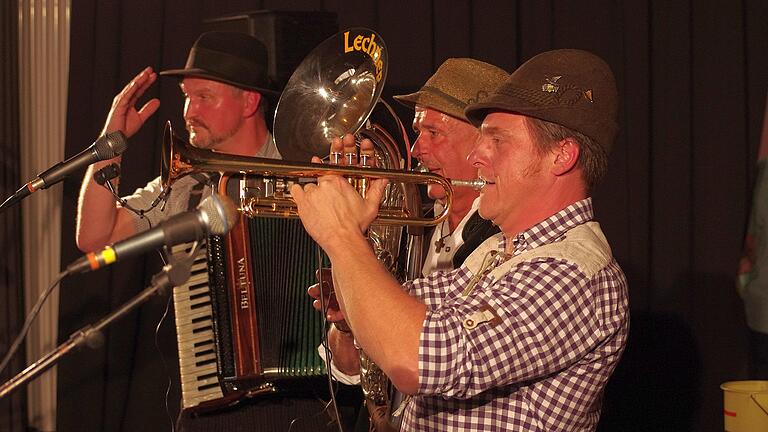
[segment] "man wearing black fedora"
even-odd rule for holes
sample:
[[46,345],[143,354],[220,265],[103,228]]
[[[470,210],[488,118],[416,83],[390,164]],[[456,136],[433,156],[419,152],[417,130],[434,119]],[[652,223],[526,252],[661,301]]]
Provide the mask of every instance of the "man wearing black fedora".
[[[228,32],[209,32],[201,35],[191,48],[184,68],[163,71],[158,74],[177,78],[184,97],[183,115],[191,146],[228,154],[277,159],[282,159],[265,121],[266,97],[279,94],[270,84],[267,75],[267,50],[261,42],[247,34]],[[85,174],[79,199],[76,240],[79,248],[85,252],[96,250],[154,226],[173,215],[196,208],[201,199],[213,192],[208,175],[196,173],[177,179],[164,201],[157,198],[161,195],[160,176],[124,199],[124,204],[116,204],[113,194],[95,181],[94,176],[103,167],[121,161],[117,158],[92,164]],[[224,431],[267,430],[320,431],[329,427],[328,416],[324,413],[325,403],[313,395],[294,395],[289,396],[271,395],[242,403],[226,410],[202,415],[192,415],[184,410],[178,420],[178,431]],[[121,131],[128,137],[134,135],[158,108],[161,101],[152,98],[138,109],[137,102],[159,76],[150,66],[137,75],[115,96],[102,133]]]
[[[267,74],[267,53],[263,44],[247,34],[228,32],[208,32],[200,36],[191,48],[185,68],[164,71],[159,74],[178,78],[185,99],[184,117],[190,143],[195,146],[223,153],[281,159],[266,123],[264,113],[265,95],[278,94],[269,85]],[[114,159],[93,164],[86,172],[79,199],[76,240],[79,248],[84,251],[92,251],[145,230],[172,215],[196,207],[202,195],[210,194],[210,188],[201,186],[205,181],[198,176],[181,177],[174,185],[165,205],[158,205],[140,215],[127,209],[149,209],[160,193],[160,177],[125,198],[127,206],[116,205],[113,195],[94,181],[94,173],[106,165],[120,162],[120,156]],[[156,80],[158,75],[148,66],[131,80],[114,99],[102,133],[121,131],[130,138],[159,107],[160,101],[152,98],[137,110],[136,105],[139,99]]]

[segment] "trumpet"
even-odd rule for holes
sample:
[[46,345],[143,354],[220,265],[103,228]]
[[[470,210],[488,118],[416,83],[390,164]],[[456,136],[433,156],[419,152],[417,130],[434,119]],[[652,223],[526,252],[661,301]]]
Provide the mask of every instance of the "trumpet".
[[376,179],[387,179],[390,183],[440,185],[445,191],[445,204],[441,212],[431,217],[422,217],[407,206],[398,207],[382,206],[377,217],[373,223],[388,226],[432,226],[441,223],[447,216],[450,210],[454,187],[480,187],[485,183],[481,180],[450,180],[436,174],[410,171],[312,163],[305,163],[225,154],[197,148],[176,136],[168,123],[165,128],[162,179],[163,190],[168,189],[174,181],[183,176],[197,172],[217,172],[223,174],[243,174],[262,178],[265,183],[266,196],[242,198],[239,210],[247,217],[298,218],[297,206],[290,194],[290,187],[294,184],[303,184],[314,182],[321,176],[338,175],[347,179],[365,196],[368,181]]

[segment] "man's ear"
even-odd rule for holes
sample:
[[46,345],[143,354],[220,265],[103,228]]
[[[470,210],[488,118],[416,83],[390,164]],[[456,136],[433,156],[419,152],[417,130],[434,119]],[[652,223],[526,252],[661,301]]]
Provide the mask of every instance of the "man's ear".
[[245,91],[244,94],[245,101],[244,108],[243,112],[245,117],[249,117],[254,115],[258,110],[261,104],[262,96],[260,92],[254,91]]
[[554,159],[552,168],[554,174],[558,176],[566,174],[575,168],[580,154],[580,148],[578,143],[571,138],[565,138],[556,144],[553,150],[554,154]]

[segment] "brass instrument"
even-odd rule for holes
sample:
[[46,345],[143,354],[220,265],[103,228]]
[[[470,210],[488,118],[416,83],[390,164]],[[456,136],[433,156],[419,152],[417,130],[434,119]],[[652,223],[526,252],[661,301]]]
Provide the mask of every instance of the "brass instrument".
[[[387,52],[382,38],[370,29],[353,28],[329,38],[313,50],[292,75],[281,95],[275,111],[274,139],[285,160],[267,159],[223,154],[193,147],[173,133],[170,123],[166,125],[163,141],[162,190],[166,192],[175,180],[185,175],[198,172],[239,173],[264,178],[263,193],[257,197],[241,199],[240,210],[247,216],[298,218],[296,207],[289,191],[291,184],[311,182],[324,175],[340,175],[359,185],[360,192],[364,195],[366,182],[371,179],[386,179],[392,184],[399,184],[405,197],[416,195],[415,184],[440,184],[446,192],[445,205],[441,213],[431,218],[420,217],[421,209],[407,198],[397,206],[387,205],[385,200],[374,223],[392,226],[427,226],[440,224],[447,216],[451,206],[453,187],[482,188],[483,180],[450,180],[431,173],[400,170],[403,162],[393,138],[381,127],[368,119],[377,103],[384,105],[399,127],[405,147],[411,147],[405,130],[394,112],[380,97],[387,71]],[[313,156],[326,156],[329,152],[329,144],[332,139],[353,132],[360,138],[370,138],[378,148],[387,143],[386,153],[398,157],[377,158],[379,168],[326,165],[306,162]]]
[[[216,172],[224,174],[244,174],[263,178],[265,196],[251,197],[241,200],[239,209],[247,216],[297,218],[298,214],[295,203],[290,194],[290,185],[315,181],[318,177],[328,175],[339,175],[362,184],[371,179],[386,179],[392,184],[400,184],[412,189],[418,184],[440,184],[446,191],[446,202],[450,203],[452,189],[450,181],[438,175],[429,173],[419,173],[401,170],[306,163],[224,154],[197,148],[185,142],[173,133],[171,126],[167,123],[164,135],[165,157],[168,161],[163,173],[162,183],[164,190],[168,188],[180,177],[197,172]],[[442,212],[431,218],[421,217],[415,209],[407,205],[396,207],[383,205],[374,224],[396,226],[428,226],[440,224],[447,215],[450,207],[448,203]]]
[[[379,98],[387,75],[388,53],[383,40],[377,33],[365,28],[352,28],[328,39],[313,50],[293,73],[282,94],[275,113],[274,135],[281,154],[289,159],[308,160],[312,155],[328,155],[330,141],[347,133],[356,133],[356,142],[368,137],[374,144],[377,168],[356,168],[328,167],[328,173],[338,173],[350,179],[361,194],[365,193],[367,179],[384,178],[390,181],[381,204],[378,217],[368,230],[369,241],[378,259],[391,273],[402,279],[402,274],[397,267],[398,257],[404,225],[410,225],[409,240],[411,251],[420,251],[424,230],[413,228],[440,223],[447,216],[452,195],[451,183],[435,176],[398,170],[405,164],[395,141],[385,129],[368,120],[377,105],[385,107],[399,128],[406,148],[410,147],[405,129],[391,108]],[[388,419],[392,386],[385,374],[362,350],[358,350],[361,367],[361,385],[371,420],[369,431],[375,430],[374,412],[384,412]],[[419,183],[438,183],[446,190],[448,204],[442,213],[431,219],[422,219],[420,195],[414,186]],[[421,267],[421,252],[408,256],[408,267]]]

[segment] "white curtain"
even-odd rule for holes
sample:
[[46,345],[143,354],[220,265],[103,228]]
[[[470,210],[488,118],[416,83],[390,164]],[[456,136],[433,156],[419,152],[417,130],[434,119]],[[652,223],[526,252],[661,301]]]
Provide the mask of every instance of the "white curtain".
[[[71,0],[17,0],[19,4],[19,62],[21,162],[22,181],[32,180],[41,172],[64,158],[65,125],[69,60],[70,11]],[[61,212],[62,188],[58,185],[31,195],[22,203],[25,298],[27,314],[43,290],[59,275],[60,262]],[[56,426],[56,371],[54,367],[27,385],[29,426],[40,431],[54,431]],[[28,363],[36,360],[56,347],[58,312],[58,290],[54,290],[27,337],[26,352]]]

